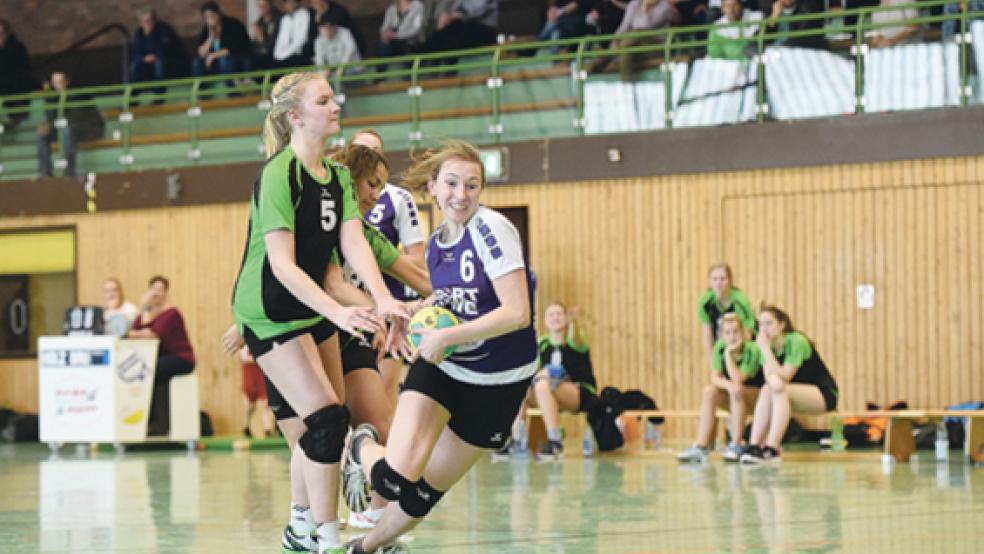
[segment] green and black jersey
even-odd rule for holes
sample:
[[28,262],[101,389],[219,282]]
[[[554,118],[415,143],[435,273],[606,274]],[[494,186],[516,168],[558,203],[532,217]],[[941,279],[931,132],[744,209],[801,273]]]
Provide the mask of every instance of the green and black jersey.
[[[372,251],[374,257],[380,270],[384,271],[390,268],[396,262],[400,255],[398,248],[394,245],[377,229],[366,221],[362,220],[363,233]],[[331,262],[336,265],[342,267],[346,281],[355,286],[365,290],[364,285],[346,261],[339,247],[332,253]]]
[[[385,270],[390,268],[400,256],[399,250],[379,231],[363,219],[362,223],[364,236],[369,244],[380,270]],[[340,248],[332,252],[331,263],[341,266],[345,281],[365,291],[365,287],[352,268],[345,260]],[[357,343],[357,339],[346,333],[342,333],[343,341],[341,345],[344,350],[350,344]]]
[[756,327],[755,313],[750,301],[742,290],[732,287],[729,296],[730,304],[726,307],[722,306],[713,290],[709,288],[698,300],[698,318],[701,323],[711,325],[713,340],[718,341],[719,318],[724,314],[733,312],[737,314],[745,328],[750,331],[754,331]]
[[274,276],[266,249],[264,237],[268,232],[281,229],[291,231],[294,236],[295,259],[297,266],[319,285],[323,285],[329,259],[339,245],[341,223],[361,217],[347,168],[328,158],[323,159],[329,175],[324,181],[311,175],[296,156],[292,148],[288,146],[268,160],[261,170],[253,188],[246,247],[233,296],[233,316],[240,329],[246,324],[259,339],[266,339],[318,323],[324,318],[295,298]]
[[[762,357],[758,345],[753,341],[745,341],[742,346],[737,362],[737,367],[745,378],[743,384],[750,387],[762,387],[764,383],[764,375],[762,371]],[[722,374],[724,378],[730,379],[725,363],[726,349],[726,344],[724,340],[718,340],[714,345],[711,362],[712,370]]]
[[782,365],[797,367],[798,369],[791,380],[792,383],[812,384],[832,392],[836,397],[838,389],[836,382],[818,353],[808,339],[802,334],[798,332],[793,332],[785,334],[785,340],[782,352],[776,354],[777,361]]
[[560,344],[553,344],[548,336],[543,336],[538,341],[539,358],[541,367],[549,365],[560,365],[564,367],[570,380],[575,383],[587,385],[591,392],[596,393],[596,382],[590,358],[589,349],[587,342],[576,342],[572,340],[566,340]]

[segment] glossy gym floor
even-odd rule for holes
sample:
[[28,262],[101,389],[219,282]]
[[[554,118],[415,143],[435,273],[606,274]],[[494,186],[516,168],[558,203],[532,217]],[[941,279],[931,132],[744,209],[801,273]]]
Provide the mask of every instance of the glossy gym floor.
[[[484,459],[409,537],[410,551],[446,553],[520,553],[879,552],[984,552],[984,469],[964,463],[954,450],[950,463],[937,465],[926,451],[912,464],[883,464],[876,453],[836,456],[818,452],[789,454],[779,467],[748,468],[725,464],[718,458],[699,466],[680,466],[669,452],[607,455],[585,460],[576,452],[557,462],[540,463],[529,459],[493,463]],[[65,447],[56,458],[42,445],[0,445],[0,553],[52,552],[276,552],[289,504],[286,450],[218,451],[129,451],[121,455]]]

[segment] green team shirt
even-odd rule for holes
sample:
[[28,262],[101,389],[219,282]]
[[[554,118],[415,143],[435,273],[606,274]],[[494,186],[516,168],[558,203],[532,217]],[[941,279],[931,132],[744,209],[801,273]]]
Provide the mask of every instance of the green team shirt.
[[755,313],[750,301],[745,293],[739,289],[732,287],[729,296],[730,304],[726,309],[721,305],[714,291],[710,288],[702,294],[698,301],[698,318],[701,323],[711,325],[714,340],[718,340],[718,319],[726,313],[733,312],[737,314],[745,328],[751,331],[756,329]]
[[323,160],[329,176],[322,180],[309,173],[289,145],[267,161],[254,184],[245,252],[233,295],[233,316],[242,333],[245,325],[261,340],[317,324],[324,318],[296,299],[274,276],[267,254],[264,237],[268,232],[283,229],[294,233],[295,259],[297,266],[319,285],[323,284],[331,254],[339,245],[341,225],[347,221],[361,217],[348,169],[327,157]]
[[[391,267],[400,256],[399,250],[379,231],[363,219],[362,223],[364,236],[369,244],[377,264],[382,271]],[[345,261],[340,249],[340,247],[332,252],[331,260],[332,264],[342,267],[344,277],[347,282],[365,291],[364,285],[355,273],[352,267]],[[342,333],[343,340],[342,349],[347,349],[349,345],[360,343],[355,337]]]
[[[364,235],[372,251],[374,257],[380,269],[385,270],[390,268],[396,262],[400,255],[398,248],[394,245],[377,229],[363,219],[362,224]],[[331,263],[343,267],[343,271],[346,281],[360,288],[364,288],[354,271],[345,260],[339,248],[332,252]]]
[[596,381],[591,363],[588,343],[583,336],[579,336],[577,340],[565,339],[561,344],[553,344],[550,340],[549,334],[538,338],[538,345],[540,368],[551,364],[560,365],[564,367],[570,380],[575,383],[586,385],[590,392],[596,393]]
[[821,358],[805,335],[798,332],[786,333],[782,352],[775,354],[780,365],[786,365],[798,368],[790,382],[811,384],[830,390],[836,397],[838,388],[832,375]]
[[[764,377],[761,371],[762,365],[762,356],[758,346],[754,341],[745,341],[738,360],[738,368],[745,378],[744,385],[749,386],[761,387],[764,383]],[[725,378],[730,379],[725,363],[726,345],[725,340],[718,340],[714,345],[711,362],[712,370],[722,374]]]

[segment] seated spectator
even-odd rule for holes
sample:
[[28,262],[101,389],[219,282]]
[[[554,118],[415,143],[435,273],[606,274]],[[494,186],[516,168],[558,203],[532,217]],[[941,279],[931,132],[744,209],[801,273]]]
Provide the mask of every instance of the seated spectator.
[[824,9],[823,3],[819,0],[773,0],[771,13],[767,21],[768,32],[783,34],[792,32],[813,30],[818,33],[814,35],[798,37],[781,36],[773,41],[774,45],[806,48],[827,49],[826,39],[822,31],[826,21],[822,18],[802,21],[779,21],[779,18],[800,15],[822,13]]
[[[916,24],[875,28],[872,35],[867,41],[872,48],[880,48],[893,46],[900,44],[918,42],[921,38],[920,25]],[[890,10],[871,13],[871,25],[876,25],[919,18],[919,10],[912,8]],[[899,6],[912,4],[912,0],[882,0],[881,7]]]
[[359,52],[365,52],[365,44],[352,16],[346,8],[339,3],[332,0],[311,0],[309,10],[311,14],[309,32],[309,54],[313,57],[313,45],[319,34],[319,25],[322,17],[326,14],[332,14],[336,19],[337,25],[348,29],[354,40]]
[[[13,31],[9,21],[0,19],[0,96],[10,95],[30,92],[33,87],[30,75],[30,63],[28,53],[26,48]],[[26,106],[29,101],[24,100],[14,103],[6,102],[4,106]],[[28,114],[23,113],[14,118],[15,122],[24,119]]]
[[[588,4],[587,0],[551,0],[551,4],[546,14],[547,20],[537,39],[541,41],[552,40],[584,36],[587,32],[587,24],[586,20]],[[558,54],[560,46],[553,46],[549,48],[551,54]]]
[[338,22],[339,16],[334,12],[324,12],[319,23],[319,35],[314,44],[314,65],[331,65],[348,64],[360,61],[361,57],[356,44],[349,30]]
[[102,303],[104,322],[104,327],[106,334],[122,337],[126,336],[136,318],[139,314],[138,308],[130,302],[125,300],[122,287],[120,281],[113,276],[105,280],[102,285]]
[[[427,41],[421,50],[428,52],[437,52],[473,48],[495,44],[497,39],[498,13],[498,2],[494,0],[455,0],[447,9],[438,15],[437,30]],[[447,60],[451,63],[456,63],[456,60]]]
[[243,24],[234,18],[222,14],[217,3],[209,0],[202,5],[201,12],[204,22],[198,38],[197,56],[192,65],[192,75],[197,76],[234,73],[252,70],[251,50],[250,41]]
[[438,30],[442,23],[444,14],[451,11],[456,0],[422,0],[423,6],[422,27],[419,41],[424,45]]
[[[539,358],[541,369],[535,376],[532,382],[530,403],[540,408],[547,433],[547,443],[543,445],[537,455],[541,459],[556,459],[563,455],[563,448],[559,417],[561,411],[576,413],[585,412],[596,400],[596,382],[591,362],[588,342],[576,323],[576,308],[568,309],[561,303],[551,303],[545,310],[544,318],[548,334],[538,340]],[[518,419],[525,422],[525,405],[521,410]]]
[[700,407],[697,441],[690,447],[677,455],[680,462],[703,462],[707,460],[716,430],[716,408],[728,409],[731,414],[729,428],[731,440],[724,455],[726,461],[737,462],[744,451],[742,444],[747,408],[755,405],[760,389],[764,382],[761,366],[761,355],[756,344],[750,337],[750,330],[745,328],[740,317],[734,313],[727,313],[721,317],[719,323],[722,338],[715,344],[711,363],[710,382],[705,386]]
[[585,18],[586,23],[593,33],[605,35],[614,34],[621,24],[629,0],[594,0]]
[[[40,177],[52,177],[51,144],[59,139],[58,133],[60,130],[62,154],[67,164],[63,173],[67,176],[76,176],[77,143],[81,141],[103,137],[104,122],[100,113],[94,106],[85,106],[65,108],[63,114],[64,120],[62,129],[57,129],[58,112],[57,107],[59,96],[46,98],[48,108],[45,113],[45,120],[37,126],[37,147],[38,169]],[[65,72],[56,71],[51,75],[50,86],[52,90],[62,92],[67,91],[70,81],[69,77]],[[66,99],[72,101],[86,100],[87,96],[75,95]]]
[[273,66],[277,68],[285,68],[309,65],[311,61],[311,54],[305,55],[306,48],[309,43],[309,31],[311,12],[306,9],[302,9],[298,0],[284,0],[284,12],[281,17],[278,31],[273,51]]
[[175,30],[168,24],[159,20],[153,8],[148,7],[138,10],[139,26],[135,33],[132,49],[132,59],[130,67],[130,82],[138,82],[176,78],[185,75],[188,67],[187,55]]
[[[976,12],[984,12],[984,0],[960,0],[960,1],[947,4],[944,6],[943,13],[947,15],[953,15],[967,11]],[[942,22],[941,28],[942,38],[945,41],[952,41],[956,31],[960,28],[960,23],[958,19],[950,19]],[[979,19],[980,15],[976,18],[970,19]]]
[[770,461],[779,461],[781,443],[793,412],[809,415],[821,414],[836,409],[839,394],[837,384],[811,341],[803,334],[795,330],[789,316],[782,310],[772,305],[763,305],[759,311],[757,343],[762,357],[762,365],[765,383],[761,389],[755,407],[748,450],[741,456],[741,463],[759,464]]
[[133,328],[128,334],[128,338],[139,338],[160,339],[148,427],[148,435],[166,435],[169,431],[169,382],[172,377],[190,373],[194,369],[196,360],[181,313],[167,302],[169,283],[167,279],[161,276],[155,276],[150,280],[148,290],[142,297],[141,312],[134,322]]
[[254,60],[254,65],[261,69],[266,69],[272,67],[272,56],[280,23],[281,13],[276,7],[272,0],[257,0],[257,8],[260,16],[252,23]]
[[[715,22],[715,27],[710,31],[707,57],[712,58],[734,60],[741,60],[751,57],[755,51],[752,39],[758,32],[762,14],[751,10],[745,10],[740,0],[723,0],[723,16]],[[748,25],[732,26],[737,23],[746,23]],[[747,50],[749,46],[753,47],[751,51]]]
[[[625,15],[620,26],[616,31],[616,35],[637,31],[652,30],[666,28],[679,20],[679,15],[675,8],[670,0],[632,0],[627,6]],[[635,72],[635,66],[641,58],[641,54],[624,54],[620,56],[620,73],[623,81],[631,81]],[[661,34],[650,37],[636,38],[624,38],[613,41],[613,47],[617,48],[658,42],[662,42],[666,39]],[[594,73],[603,71],[613,60],[613,56],[600,56],[591,64],[589,72]]]
[[[386,10],[380,32],[379,57],[392,57],[408,55],[413,53],[420,47],[420,40],[424,22],[424,5],[418,0],[395,0]],[[382,72],[386,71],[386,64],[377,67],[377,71]]]

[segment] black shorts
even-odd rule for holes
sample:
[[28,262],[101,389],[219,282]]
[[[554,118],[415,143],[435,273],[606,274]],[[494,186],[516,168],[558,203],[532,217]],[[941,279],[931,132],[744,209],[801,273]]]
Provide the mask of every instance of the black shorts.
[[263,381],[267,397],[268,405],[274,414],[276,420],[283,420],[298,417],[298,415],[278,390],[263,372]]
[[311,326],[291,331],[266,339],[259,339],[248,326],[243,325],[243,337],[245,342],[254,358],[258,358],[272,350],[274,345],[280,345],[292,339],[305,334],[310,334],[314,340],[315,344],[320,344],[333,336],[337,330],[336,326],[325,318]]
[[836,409],[838,397],[838,392],[834,389],[827,387],[818,387],[824,399],[827,411],[833,411]]
[[596,403],[597,399],[596,389],[593,385],[586,383],[574,383],[578,386],[579,392],[579,402],[578,413],[583,413],[585,412]]
[[354,337],[348,333],[340,330],[339,337],[341,348],[341,358],[343,375],[347,375],[354,370],[363,369],[369,369],[379,371],[377,363],[377,351],[366,343]]
[[501,448],[511,435],[511,428],[530,385],[530,380],[526,379],[515,383],[500,385],[476,385],[459,381],[449,376],[438,367],[419,358],[410,368],[404,384],[404,391],[416,391],[434,400],[450,412],[449,428],[460,438],[469,444],[480,448],[491,449]]
[[[329,321],[325,319],[320,322],[311,326],[286,333],[267,339],[260,339],[244,324],[244,339],[255,359],[272,350],[273,346],[282,344],[293,338],[310,333],[315,343],[319,345],[332,337],[338,329]],[[279,420],[297,417],[296,413],[269,379],[264,371],[263,375],[268,404],[275,416]]]

